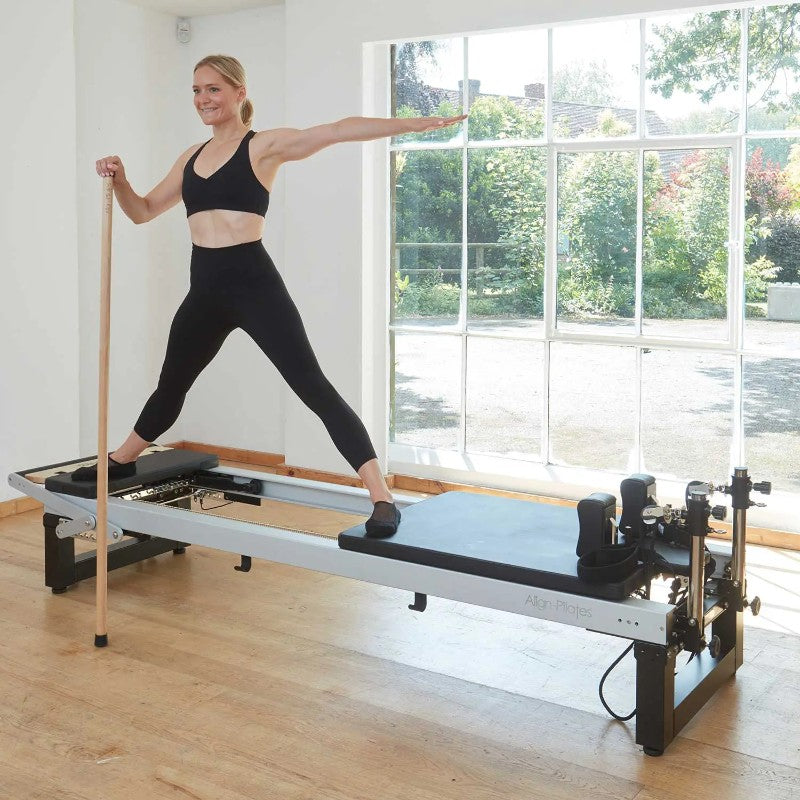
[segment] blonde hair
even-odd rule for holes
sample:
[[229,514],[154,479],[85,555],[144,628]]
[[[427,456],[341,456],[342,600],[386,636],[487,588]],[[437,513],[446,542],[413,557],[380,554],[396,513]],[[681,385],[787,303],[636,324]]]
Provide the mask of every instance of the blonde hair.
[[[193,72],[203,66],[209,66],[218,72],[229,84],[238,89],[246,86],[246,74],[243,66],[235,57],[223,55],[209,55],[200,60],[195,66]],[[244,124],[249,128],[252,122],[254,109],[250,100],[246,98],[241,107],[241,117]]]

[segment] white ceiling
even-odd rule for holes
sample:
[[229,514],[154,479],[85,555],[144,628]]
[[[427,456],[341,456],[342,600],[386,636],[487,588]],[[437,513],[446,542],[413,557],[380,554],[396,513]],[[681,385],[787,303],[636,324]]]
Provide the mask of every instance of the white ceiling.
[[172,15],[179,17],[189,17],[230,12],[257,7],[283,4],[283,0],[124,0],[130,4]]

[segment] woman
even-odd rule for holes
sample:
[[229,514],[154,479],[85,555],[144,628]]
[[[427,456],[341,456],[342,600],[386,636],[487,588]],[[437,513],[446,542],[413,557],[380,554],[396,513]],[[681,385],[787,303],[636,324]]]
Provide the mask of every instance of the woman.
[[[421,132],[453,124],[466,116],[395,119],[348,118],[302,130],[285,128],[253,132],[250,128],[254,108],[246,96],[246,78],[241,64],[230,56],[212,55],[201,60],[194,69],[194,105],[203,122],[213,128],[213,137],[202,145],[193,145],[180,156],[166,177],[144,198],[135,193],[126,179],[124,167],[118,155],[97,160],[97,174],[112,177],[115,196],[124,213],[136,224],[150,221],[184,199],[192,242],[190,290],[173,319],[159,381],[127,440],[109,456],[109,479],[133,476],[137,455],[175,423],[189,388],[216,354],[231,331],[241,327],[270,358],[294,392],[321,419],[336,446],[367,487],[375,509],[366,526],[368,536],[391,537],[401,519],[379,467],[375,452],[363,423],[324,376],[311,347],[301,319],[283,281],[261,241],[270,191],[279,168],[285,161],[300,160],[338,142],[371,140],[409,132]],[[73,472],[73,480],[96,480],[96,465]]]

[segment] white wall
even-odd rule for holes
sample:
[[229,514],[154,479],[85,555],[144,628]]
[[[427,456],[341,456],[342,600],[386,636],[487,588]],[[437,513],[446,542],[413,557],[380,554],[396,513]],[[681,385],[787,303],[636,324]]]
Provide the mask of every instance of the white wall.
[[[284,453],[283,398],[286,387],[278,372],[251,339],[238,329],[231,334],[214,360],[201,375],[190,393],[175,429],[183,439],[265,452]],[[248,94],[254,106],[253,130],[284,126],[284,9],[279,5],[229,14],[197,17],[191,20],[192,35],[190,43],[180,45],[181,128],[186,144],[205,141],[214,133],[200,121],[191,103],[192,68],[202,57],[214,53],[233,55],[245,66],[248,80]],[[272,190],[266,221],[264,244],[280,272],[285,276],[283,231],[284,223],[284,182],[280,173]],[[188,275],[188,256],[182,252],[175,267]],[[165,318],[175,311],[163,309]],[[181,205],[181,214],[185,224],[185,211]],[[184,240],[189,241],[187,227]]]
[[[122,155],[132,187],[142,196],[164,177],[178,156],[190,145],[208,140],[214,132],[200,121],[192,104],[192,66],[205,55],[221,52],[237,56],[248,70],[249,92],[255,108],[254,129],[273,127],[283,122],[283,8],[273,7],[191,19],[192,41],[183,45],[175,39],[175,17],[105,0],[78,0],[76,19],[78,85],[86,88],[79,98],[80,219],[82,231],[81,269],[82,439],[83,452],[96,451],[97,313],[97,254],[99,227],[97,181],[92,171],[95,158],[110,153]],[[115,207],[109,447],[114,447],[128,435],[159,376],[173,315],[188,290],[191,240],[182,203],[152,222],[136,227]],[[158,439],[162,442],[184,439],[271,452],[283,452],[282,379],[248,336],[236,330],[190,391],[178,422]],[[264,241],[280,269],[282,250],[282,182],[278,179],[270,204]],[[98,69],[106,61],[113,69]]]
[[[181,151],[211,135],[196,117],[191,98],[192,66],[209,52],[228,52],[240,58],[248,69],[257,129],[283,124],[283,8],[273,7],[194,19],[191,44],[177,43],[174,17],[116,0],[43,0],[17,5],[5,16],[0,41],[0,61],[6,75],[26,75],[31,96],[20,102],[18,122],[1,128],[3,151],[11,155],[0,200],[0,231],[6,252],[0,287],[0,340],[3,346],[3,369],[0,375],[0,474],[92,454],[96,452],[99,285],[100,181],[93,162],[103,155],[121,155],[132,187],[142,196],[164,177]],[[135,226],[114,206],[109,447],[115,447],[127,435],[156,384],[173,315],[188,288],[191,241],[182,204],[144,226]],[[283,452],[282,381],[256,345],[236,331],[189,395],[182,417],[159,441],[185,438],[275,452]],[[282,260],[282,183],[279,177],[272,197],[264,241],[280,269]],[[20,496],[2,481],[0,500]]]
[[3,154],[3,175],[0,193],[0,239],[3,249],[0,271],[0,489],[0,501],[19,495],[8,487],[5,478],[11,471],[62,461],[79,448],[79,404],[78,375],[79,357],[76,225],[75,96],[72,4],[57,0],[29,0],[9,8],[4,3],[0,42],[0,69],[6,81],[7,96],[4,121],[0,129],[0,150]]
[[[80,319],[80,449],[63,450],[61,461],[97,452],[97,414],[100,224],[101,179],[95,173],[95,161],[105,155],[120,155],[132,188],[143,196],[164,177],[180,153],[190,145],[182,127],[189,92],[182,91],[178,79],[183,65],[176,37],[174,16],[135,7],[119,0],[75,0],[75,74],[77,86],[77,186]],[[113,214],[111,341],[108,437],[113,450],[129,433],[157,379],[172,313],[188,287],[186,233],[180,205],[145,226],[135,226],[115,203]]]
[[[376,283],[374,270],[385,274],[385,258],[381,258],[381,235],[372,238],[369,226],[381,229],[386,219],[375,217],[370,193],[380,194],[381,148],[385,143],[372,145],[342,144],[286,169],[286,245],[287,285],[304,316],[312,343],[329,378],[365,421],[385,471],[386,467],[386,386],[388,362],[385,333],[385,281]],[[362,113],[382,115],[381,80],[370,65],[364,73],[364,59],[374,66],[389,57],[372,43],[486,31],[621,14],[639,14],[681,6],[687,8],[708,4],[665,0],[612,0],[602,4],[589,0],[568,3],[539,0],[498,0],[488,3],[460,0],[406,0],[401,3],[367,2],[360,0],[286,0],[286,124],[301,127]],[[346,472],[350,470],[333,447],[324,429],[292,395],[286,396],[285,449],[287,464]]]

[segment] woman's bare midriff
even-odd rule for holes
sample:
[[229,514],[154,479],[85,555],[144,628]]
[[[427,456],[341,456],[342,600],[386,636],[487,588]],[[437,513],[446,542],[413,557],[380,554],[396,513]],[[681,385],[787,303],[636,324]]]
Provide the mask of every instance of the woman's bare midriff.
[[262,239],[265,222],[264,218],[254,213],[218,209],[196,212],[188,218],[192,243],[202,247],[214,248],[230,246]]

